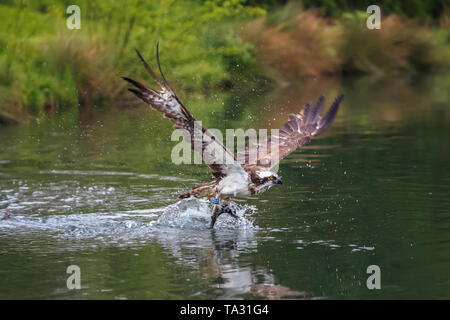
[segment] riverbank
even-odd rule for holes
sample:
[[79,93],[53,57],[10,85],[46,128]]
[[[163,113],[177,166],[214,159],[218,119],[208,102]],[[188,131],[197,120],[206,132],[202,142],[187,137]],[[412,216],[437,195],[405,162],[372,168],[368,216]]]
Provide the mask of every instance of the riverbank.
[[266,66],[272,77],[281,81],[286,80],[291,82],[304,77],[372,75],[377,76],[392,76],[400,74],[413,75],[448,71],[450,66],[450,24],[448,19],[443,16],[441,23],[426,22],[395,14],[382,16],[379,30],[375,29],[371,30],[366,27],[366,22],[370,15],[365,12],[357,11],[343,13],[337,18],[329,18],[321,10],[313,9],[305,11],[293,5],[287,5],[277,13],[253,21],[247,24],[240,34],[244,39],[254,45],[258,62]]
[[151,65],[155,67],[154,54],[156,42],[160,40],[160,54],[162,67],[170,83],[181,97],[197,92],[224,91],[234,88],[253,90],[264,90],[308,77],[371,75],[381,77],[404,73],[417,75],[448,70],[450,63],[450,20],[445,12],[431,22],[394,13],[382,17],[382,30],[368,30],[365,25],[368,14],[360,11],[328,12],[326,6],[321,9],[310,9],[290,3],[283,6],[273,7],[257,2],[248,5],[243,1],[176,2],[172,1],[154,2],[128,1],[122,5],[110,0],[99,3],[81,2],[81,30],[67,30],[64,1],[34,3],[22,2],[0,6],[0,123],[28,123],[71,109],[91,108],[101,105],[131,107],[138,102],[126,92],[126,85],[119,77],[125,75],[148,80],[148,76],[136,57],[134,49],[138,48]]
[[168,1],[164,3],[129,1],[121,5],[114,1],[105,1],[101,3],[81,2],[81,30],[68,30],[66,26],[67,15],[63,1],[57,1],[50,5],[22,2],[16,5],[0,5],[0,12],[0,112],[0,122],[27,122],[60,112],[68,108],[121,103],[132,96],[126,94],[125,84],[119,76],[127,75],[143,79],[148,78],[133,49],[138,48],[151,65],[155,67],[155,46],[159,39],[161,64],[170,83],[180,92],[225,88],[238,84],[249,85],[256,69],[253,48],[234,35],[238,22],[247,21],[264,15],[266,11],[257,7],[245,7],[238,1],[229,6],[212,3],[207,6],[195,1],[190,3]]

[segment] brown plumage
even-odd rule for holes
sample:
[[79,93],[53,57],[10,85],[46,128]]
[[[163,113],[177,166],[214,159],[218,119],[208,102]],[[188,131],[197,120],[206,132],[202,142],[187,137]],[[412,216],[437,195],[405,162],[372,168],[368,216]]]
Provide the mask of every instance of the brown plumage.
[[[227,199],[233,196],[246,196],[263,192],[275,184],[281,184],[281,178],[269,171],[285,157],[297,149],[307,144],[314,138],[318,136],[329,127],[336,115],[343,95],[337,97],[325,115],[321,118],[320,114],[324,106],[325,98],[321,96],[315,106],[311,102],[307,103],[301,112],[297,114],[291,114],[288,121],[276,136],[269,136],[263,143],[249,145],[245,150],[243,155],[236,158],[233,153],[204,126],[199,127],[200,132],[196,132],[195,119],[181,102],[167,83],[161,70],[157,44],[156,53],[156,58],[162,81],[157,77],[138,51],[138,56],[151,76],[161,87],[159,91],[149,88],[138,82],[127,77],[122,78],[132,84],[137,88],[127,89],[165,116],[174,124],[174,128],[183,129],[190,134],[184,138],[191,144],[191,148],[195,150],[194,145],[201,145],[201,151],[204,162],[209,166],[215,180],[194,186],[190,191],[181,195],[180,198],[186,198],[191,196],[200,197]],[[213,226],[218,215],[224,212],[235,214],[225,205],[218,211],[215,205],[212,221]],[[278,155],[271,148],[272,143],[278,143]],[[263,153],[258,152],[261,145],[267,145],[267,152]],[[250,163],[250,155],[253,151],[256,156],[255,163]],[[221,151],[224,157],[217,159],[215,150]]]
[[[185,129],[189,134],[188,142],[190,142],[192,149],[194,149],[196,139],[201,139],[197,145],[201,145],[201,152],[204,158],[205,162],[210,168],[214,177],[219,178],[224,177],[227,173],[227,171],[241,168],[240,164],[236,161],[234,155],[204,126],[200,127],[202,132],[195,132],[195,127],[194,125],[195,119],[189,111],[184,106],[167,83],[161,69],[159,61],[158,47],[157,45],[156,54],[158,67],[162,77],[162,81],[158,78],[138,51],[136,50],[138,56],[153,79],[160,85],[161,90],[159,91],[149,88],[138,82],[127,77],[121,77],[134,85],[136,89],[132,88],[128,89],[145,102],[158,111],[159,111],[174,124],[174,128],[181,129]],[[220,164],[213,161],[215,158],[213,150],[221,149],[222,153],[226,158],[225,164]]]
[[[297,149],[309,143],[314,138],[318,136],[328,128],[334,119],[338,110],[340,103],[344,96],[341,94],[335,100],[324,117],[319,116],[323,108],[325,99],[322,95],[314,107],[311,101],[307,103],[302,111],[298,114],[290,114],[288,122],[285,123],[284,127],[279,130],[279,136],[269,136],[262,142],[250,145],[246,148],[243,156],[242,156],[245,169],[250,170],[256,166],[270,169],[276,165],[284,158]],[[271,147],[272,143],[278,143],[278,157],[273,158]],[[258,152],[260,145],[267,145],[267,150],[266,154]],[[250,160],[250,154],[257,155],[255,164],[249,164]]]

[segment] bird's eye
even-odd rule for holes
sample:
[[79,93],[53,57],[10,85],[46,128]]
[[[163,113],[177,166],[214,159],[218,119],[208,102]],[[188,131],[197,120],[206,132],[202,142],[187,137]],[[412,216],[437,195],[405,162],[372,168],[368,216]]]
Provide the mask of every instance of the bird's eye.
[[275,176],[270,176],[270,178],[268,178],[272,181],[275,180]]

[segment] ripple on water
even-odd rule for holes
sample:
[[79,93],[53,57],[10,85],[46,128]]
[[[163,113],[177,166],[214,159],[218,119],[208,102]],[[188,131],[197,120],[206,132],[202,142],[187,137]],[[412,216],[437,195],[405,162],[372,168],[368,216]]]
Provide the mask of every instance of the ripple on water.
[[181,182],[179,181],[190,182],[194,182],[198,180],[194,179],[184,178],[169,176],[162,176],[158,174],[139,174],[131,172],[110,171],[90,170],[41,170],[40,173],[43,174],[69,175],[75,175],[75,176],[79,175],[84,176],[82,175],[93,176],[124,176],[137,177],[147,179],[165,180],[170,181],[174,181]]

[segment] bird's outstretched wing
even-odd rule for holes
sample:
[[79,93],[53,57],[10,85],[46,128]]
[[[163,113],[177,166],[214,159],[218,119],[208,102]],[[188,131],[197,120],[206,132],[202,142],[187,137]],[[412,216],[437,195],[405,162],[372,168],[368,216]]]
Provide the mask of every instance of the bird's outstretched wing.
[[[273,135],[268,137],[263,141],[259,143],[249,145],[245,150],[244,154],[238,155],[238,159],[243,164],[244,168],[249,169],[253,167],[265,167],[269,169],[275,166],[285,157],[297,149],[309,143],[314,138],[318,136],[329,127],[335,117],[343,97],[342,93],[335,100],[325,115],[321,118],[320,114],[323,108],[325,99],[322,95],[315,106],[311,102],[307,103],[302,111],[298,114],[290,114],[289,121],[285,123],[284,128],[279,130],[279,135]],[[277,150],[272,150],[272,146],[278,145]],[[261,152],[261,146],[265,146],[263,152]]]
[[214,135],[211,131],[195,122],[196,120],[181,102],[167,83],[160,67],[158,49],[158,44],[156,50],[156,60],[162,79],[159,79],[138,51],[136,49],[137,54],[144,66],[151,76],[160,86],[161,90],[154,90],[134,80],[124,76],[123,79],[133,84],[136,88],[127,89],[156,110],[161,112],[174,124],[174,128],[187,130],[185,131],[190,134],[184,136],[185,140],[190,143],[193,150],[201,152],[202,158],[212,171],[213,176],[217,178],[221,178],[233,172],[237,171],[243,173],[244,169],[234,156]]

